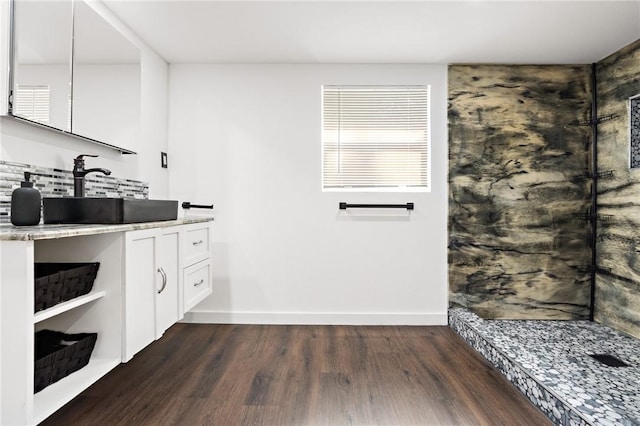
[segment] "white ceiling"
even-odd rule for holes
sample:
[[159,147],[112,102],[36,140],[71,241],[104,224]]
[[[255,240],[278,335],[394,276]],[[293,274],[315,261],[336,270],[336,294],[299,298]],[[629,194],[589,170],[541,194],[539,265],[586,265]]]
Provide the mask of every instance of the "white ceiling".
[[640,37],[640,1],[481,1],[270,1],[104,0],[105,4],[169,63],[589,63],[597,61]]

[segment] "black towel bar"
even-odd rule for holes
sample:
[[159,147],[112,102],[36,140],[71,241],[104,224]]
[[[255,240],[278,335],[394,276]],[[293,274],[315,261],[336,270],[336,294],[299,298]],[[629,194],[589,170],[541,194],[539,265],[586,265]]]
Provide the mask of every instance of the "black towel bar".
[[213,204],[209,205],[203,205],[193,204],[189,202],[183,202],[182,204],[182,208],[185,209],[195,208],[204,209],[212,209],[214,208]]
[[339,209],[344,210],[348,208],[400,208],[408,210],[414,210],[414,203],[410,202],[405,204],[351,204],[344,202],[339,202]]

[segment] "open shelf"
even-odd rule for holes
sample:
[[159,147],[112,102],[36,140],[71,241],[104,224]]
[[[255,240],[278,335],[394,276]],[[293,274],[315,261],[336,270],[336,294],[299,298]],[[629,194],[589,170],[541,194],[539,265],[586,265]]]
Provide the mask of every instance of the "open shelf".
[[60,303],[50,308],[38,312],[34,314],[34,325],[40,322],[53,317],[62,313],[104,297],[106,295],[106,291],[95,291],[68,301]]
[[98,380],[107,373],[117,366],[121,362],[120,358],[108,359],[100,358],[96,359],[92,358],[88,365],[42,390],[34,395],[33,421],[36,424],[41,422]]

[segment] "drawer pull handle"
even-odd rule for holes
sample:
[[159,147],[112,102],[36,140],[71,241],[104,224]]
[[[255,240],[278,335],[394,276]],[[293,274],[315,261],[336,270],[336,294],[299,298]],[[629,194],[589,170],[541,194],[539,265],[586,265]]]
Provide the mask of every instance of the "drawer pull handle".
[[166,273],[162,267],[160,267],[159,269],[158,267],[158,272],[161,274],[162,278],[162,285],[160,289],[160,290],[157,291],[158,294],[162,293],[166,287],[167,283],[167,277]]
[[198,282],[193,284],[195,286],[193,287],[198,287],[203,284],[204,284],[204,279],[202,279]]
[[197,246],[203,243],[203,240],[198,240],[200,241],[194,241],[192,244],[193,246]]

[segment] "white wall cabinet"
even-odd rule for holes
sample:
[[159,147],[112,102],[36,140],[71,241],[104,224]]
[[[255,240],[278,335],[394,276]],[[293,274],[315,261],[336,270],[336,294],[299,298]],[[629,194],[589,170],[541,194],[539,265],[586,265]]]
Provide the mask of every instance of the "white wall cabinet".
[[167,329],[181,318],[178,297],[180,282],[180,235],[182,227],[177,227],[144,230],[127,232],[125,238],[124,324],[123,361],[128,361],[138,352],[156,339],[160,338]]

